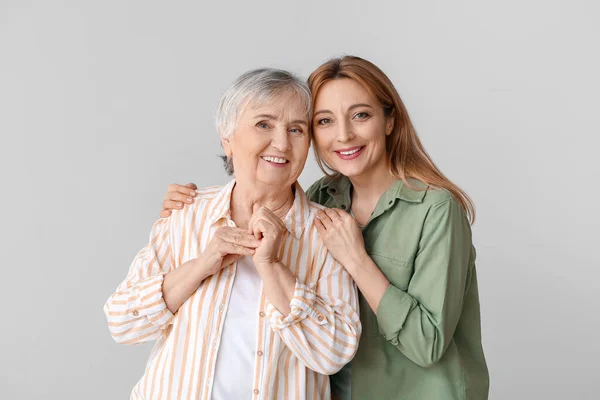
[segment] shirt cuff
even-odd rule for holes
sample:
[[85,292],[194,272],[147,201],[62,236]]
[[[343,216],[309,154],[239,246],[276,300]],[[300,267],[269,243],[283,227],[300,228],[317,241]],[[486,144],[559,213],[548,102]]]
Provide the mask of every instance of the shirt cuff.
[[402,328],[410,312],[416,305],[415,300],[408,294],[395,286],[390,284],[384,293],[379,303],[377,311],[377,319],[380,332],[387,341],[396,346],[398,343],[398,334]]
[[164,275],[160,274],[139,283],[132,288],[133,293],[132,300],[129,304],[129,310],[137,317],[146,317],[151,323],[159,328],[163,328],[173,321],[174,315],[169,311],[163,298],[162,287],[164,279]]
[[277,308],[267,301],[266,310],[272,330],[280,330],[296,323],[308,317],[314,320],[316,324],[323,325],[328,323],[327,317],[317,310],[315,302],[317,298],[317,293],[308,286],[296,281],[293,298],[290,303],[290,313],[285,317]]

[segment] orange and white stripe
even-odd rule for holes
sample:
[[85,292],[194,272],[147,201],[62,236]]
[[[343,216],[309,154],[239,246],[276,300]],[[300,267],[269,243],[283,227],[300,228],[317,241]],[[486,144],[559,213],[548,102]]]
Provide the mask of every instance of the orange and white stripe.
[[[118,343],[134,345],[157,339],[144,373],[131,393],[131,399],[211,399],[218,346],[228,346],[220,338],[236,271],[236,263],[206,279],[174,315],[167,309],[162,296],[162,284],[164,275],[203,252],[218,227],[235,225],[230,218],[230,200],[235,180],[225,186],[200,189],[193,204],[154,224],[148,244],[136,256],[125,279],[105,304],[104,309],[112,336]],[[261,290],[261,299],[255,317],[258,324],[258,332],[252,393],[248,393],[248,399],[330,399],[329,375],[334,373],[351,360],[357,349],[361,328],[358,312],[357,289],[349,274],[327,251],[314,226],[315,213],[322,207],[309,201],[297,183],[294,203],[285,220],[287,230],[280,249],[281,260],[297,277],[290,315],[282,315],[269,301]],[[235,385],[235,377],[231,377],[231,383]]]

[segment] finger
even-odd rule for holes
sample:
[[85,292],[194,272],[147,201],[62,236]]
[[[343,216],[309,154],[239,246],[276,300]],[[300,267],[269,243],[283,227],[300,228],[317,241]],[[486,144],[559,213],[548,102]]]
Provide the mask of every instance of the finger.
[[185,185],[173,184],[172,184],[168,186],[168,192],[180,193],[186,195],[195,196],[196,194],[195,189],[190,188]]
[[254,249],[228,242],[221,242],[219,246],[219,250],[223,256],[231,254],[246,255],[253,255],[255,251]]
[[194,191],[198,189],[197,185],[196,185],[193,183],[189,183],[185,185],[185,186],[194,190]]
[[343,210],[339,209],[333,209],[338,215],[341,221],[345,222],[352,221],[354,222],[355,221],[354,217],[347,212]]
[[258,219],[262,219],[267,221],[271,223],[273,226],[278,227],[281,229],[285,229],[285,225],[283,221],[274,213],[269,209],[265,207],[262,207],[256,214]]
[[271,238],[276,238],[279,232],[279,231],[274,224],[267,220],[263,219],[260,219],[255,225],[254,231],[256,235],[256,231],[260,232],[262,236],[262,237]]
[[231,243],[236,244],[247,247],[254,248],[258,247],[260,245],[260,241],[256,239],[254,235],[242,230],[243,231],[235,231],[228,233],[223,236],[223,240]]
[[167,192],[165,195],[164,199],[167,200],[177,201],[184,202],[190,204],[193,202],[193,197],[188,194],[186,194],[178,192]]
[[350,215],[347,211],[340,209],[336,208],[334,209],[330,209],[336,212],[340,218],[345,218],[346,216],[350,216]]
[[252,236],[253,234],[255,238],[259,240],[262,238],[262,234],[258,231],[255,230],[255,226],[257,222],[260,217],[258,213],[254,213],[251,217],[248,222],[248,231]]
[[329,209],[325,209],[325,213],[328,215],[332,222],[336,222],[341,220],[340,216],[339,215],[335,210],[331,209],[327,208]]
[[325,228],[329,228],[333,222],[330,217],[325,211],[326,210],[320,210],[317,214],[317,218],[321,221]]
[[320,236],[322,236],[326,231],[326,229],[324,225],[321,221],[321,220],[317,218],[314,220],[314,224]]
[[183,207],[183,203],[176,201],[168,200],[164,200],[162,204],[163,211],[164,210],[175,210],[182,209]]
[[162,218],[166,218],[170,216],[173,213],[169,210],[162,210],[160,213],[160,217]]

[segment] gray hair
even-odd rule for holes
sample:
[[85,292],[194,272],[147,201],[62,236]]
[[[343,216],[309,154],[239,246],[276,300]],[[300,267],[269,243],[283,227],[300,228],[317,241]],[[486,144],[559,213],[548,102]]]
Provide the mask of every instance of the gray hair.
[[[222,138],[229,138],[233,134],[241,109],[250,103],[262,104],[269,101],[275,96],[288,93],[297,95],[304,104],[310,120],[312,111],[311,93],[307,84],[295,75],[287,71],[271,68],[263,68],[249,71],[237,78],[221,97],[218,103],[215,114],[216,128]],[[227,174],[233,175],[233,167],[232,160],[228,157],[222,157]]]

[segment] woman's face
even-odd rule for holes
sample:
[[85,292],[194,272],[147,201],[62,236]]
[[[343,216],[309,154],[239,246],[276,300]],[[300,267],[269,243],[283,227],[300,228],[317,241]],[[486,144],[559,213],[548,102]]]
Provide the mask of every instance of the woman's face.
[[383,106],[378,99],[372,96],[356,81],[346,78],[342,78],[329,81],[323,85],[317,95],[314,107],[313,127],[314,131],[315,144],[321,156],[330,167],[348,177],[357,177],[372,173],[386,168],[386,136],[390,134],[393,128],[394,120],[384,114]]
[[227,139],[222,139],[222,143],[226,153],[232,159],[237,181],[250,183],[256,186],[261,184],[271,187],[290,188],[300,175],[305,164],[310,144],[308,115],[306,107],[296,94],[281,94],[262,104],[255,104],[251,101],[243,108],[239,116],[233,135]]

